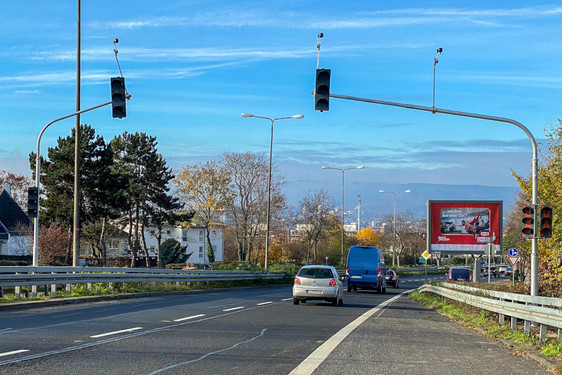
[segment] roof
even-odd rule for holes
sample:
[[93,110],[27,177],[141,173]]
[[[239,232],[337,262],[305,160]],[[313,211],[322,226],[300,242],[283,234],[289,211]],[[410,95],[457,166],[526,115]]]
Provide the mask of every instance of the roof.
[[24,211],[22,209],[14,200],[6,190],[3,190],[0,196],[0,222],[11,232],[15,232],[20,224],[26,225],[31,225],[31,221]]

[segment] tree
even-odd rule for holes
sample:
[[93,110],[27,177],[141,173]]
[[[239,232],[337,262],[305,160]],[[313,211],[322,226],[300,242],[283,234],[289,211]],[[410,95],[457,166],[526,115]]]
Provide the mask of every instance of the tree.
[[27,188],[32,185],[31,179],[27,176],[14,174],[10,172],[4,170],[0,170],[0,187],[8,183],[11,187],[11,196],[22,209],[27,209]]
[[333,215],[330,211],[335,204],[328,194],[327,190],[321,189],[315,192],[310,192],[300,201],[299,212],[296,219],[296,223],[299,224],[301,229],[304,234],[305,240],[308,246],[306,259],[308,264],[311,260],[311,252],[312,254],[312,260],[315,264],[318,260],[318,244],[321,239],[324,232],[329,227],[330,219]]
[[167,239],[162,243],[161,248],[161,257],[165,265],[169,263],[184,263],[188,258],[190,256],[184,253],[187,247],[187,246],[182,247],[180,243],[174,239]]
[[380,233],[369,226],[370,227],[362,228],[360,229],[356,236],[360,246],[379,246],[380,240]]
[[174,176],[163,157],[158,153],[156,138],[140,133],[130,134],[126,132],[110,141],[110,145],[114,154],[114,171],[123,179],[125,187],[122,199],[126,208],[124,214],[124,225],[127,229],[129,246],[132,252],[131,266],[135,266],[139,249],[144,252],[147,268],[149,265],[149,256],[144,233],[147,226],[151,224],[150,220],[158,214],[158,209],[167,210],[173,209],[177,203],[170,194],[169,182],[173,180]]
[[181,195],[187,208],[194,213],[195,220],[201,223],[205,228],[206,245],[208,260],[211,264],[215,259],[215,255],[211,244],[210,235],[210,231],[214,226],[218,218],[224,211],[226,206],[228,187],[230,183],[230,177],[225,169],[217,166],[215,162],[210,161],[204,165],[186,166],[180,172],[174,182],[178,187],[178,191]]
[[[253,252],[259,235],[265,235],[267,200],[267,184],[269,172],[269,165],[264,153],[248,153],[225,153],[219,161],[220,165],[224,168],[231,179],[226,196],[226,211],[232,219],[238,250],[238,260],[252,262]],[[286,207],[285,196],[280,192],[284,181],[283,177],[278,174],[274,164],[272,167],[271,194],[270,228],[276,229],[283,220],[283,213]],[[260,256],[259,252],[255,256],[256,263]]]

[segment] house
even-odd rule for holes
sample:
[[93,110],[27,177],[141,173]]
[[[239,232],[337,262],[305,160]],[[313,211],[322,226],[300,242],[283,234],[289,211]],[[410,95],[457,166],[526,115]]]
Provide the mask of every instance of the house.
[[31,248],[31,238],[30,234],[32,229],[32,222],[20,206],[15,201],[11,195],[11,185],[5,184],[0,195],[0,255],[21,256],[29,255]]
[[[200,263],[208,263],[208,258],[205,249],[205,238],[206,231],[205,227],[199,224],[192,224],[190,227],[174,226],[165,227],[162,236],[162,243],[168,239],[174,239],[180,243],[182,247],[187,246],[186,252],[189,256],[187,260],[197,264]],[[211,245],[214,251],[215,261],[223,261],[224,250],[223,247],[223,229],[219,227],[215,227],[210,230],[210,235]],[[149,229],[145,235],[147,246],[149,250],[149,255],[156,255],[157,249],[156,229]]]

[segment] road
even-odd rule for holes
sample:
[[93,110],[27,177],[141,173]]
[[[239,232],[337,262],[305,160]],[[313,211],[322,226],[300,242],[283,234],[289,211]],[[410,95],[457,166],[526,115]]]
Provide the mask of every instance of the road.
[[[187,374],[313,374],[421,373],[410,353],[431,353],[431,358],[451,357],[442,344],[456,345],[455,338],[467,339],[467,330],[410,301],[401,293],[419,286],[425,279],[418,277],[403,277],[400,289],[390,289],[383,295],[368,291],[344,294],[344,307],[335,307],[323,302],[292,305],[290,286],[212,292],[192,295],[171,295],[129,300],[120,300],[0,312],[0,374]],[[489,345],[481,336],[475,338],[476,362],[486,353],[491,361],[501,353],[499,345],[492,342],[493,352],[489,352]],[[455,373],[436,361],[424,358],[422,362],[431,373]],[[418,321],[422,327],[428,320],[439,321],[427,338],[411,324]],[[509,367],[504,373],[536,373],[537,365],[526,362],[514,364],[524,372],[510,372]],[[311,367],[309,355],[327,352],[325,346],[333,345],[324,358]],[[451,336],[451,325],[456,331],[463,331],[463,335]],[[466,369],[471,369],[473,365],[465,360]],[[353,327],[346,337],[341,333]],[[371,336],[382,339],[373,341]],[[392,301],[388,306],[380,305]]]

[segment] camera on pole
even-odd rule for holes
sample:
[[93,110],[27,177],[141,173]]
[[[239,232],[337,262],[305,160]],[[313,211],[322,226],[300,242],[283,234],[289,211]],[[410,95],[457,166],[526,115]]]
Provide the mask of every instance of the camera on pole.
[[28,213],[28,217],[33,218],[37,218],[38,216],[38,188],[36,187],[28,187],[28,207],[27,211]]
[[112,113],[112,118],[122,118],[126,117],[126,105],[127,95],[125,85],[125,81],[124,77],[113,77],[110,79],[111,85]]
[[315,110],[321,111],[321,112],[330,110],[329,109],[330,87],[331,69],[317,69],[316,72],[315,90],[314,92]]
[[523,223],[522,230],[522,237],[526,238],[530,238],[534,237],[534,207],[532,206],[524,206],[522,210],[523,215],[522,222]]

